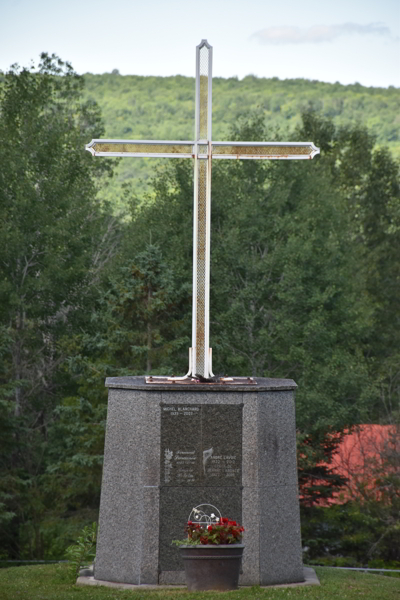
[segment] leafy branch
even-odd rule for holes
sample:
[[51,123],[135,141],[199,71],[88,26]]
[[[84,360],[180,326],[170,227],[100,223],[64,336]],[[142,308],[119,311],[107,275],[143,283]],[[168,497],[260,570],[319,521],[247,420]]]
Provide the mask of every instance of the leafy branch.
[[65,555],[69,562],[71,572],[75,578],[78,577],[80,568],[91,559],[95,557],[96,540],[97,532],[97,526],[94,521],[92,525],[84,527],[81,534],[78,538],[76,544],[68,546]]

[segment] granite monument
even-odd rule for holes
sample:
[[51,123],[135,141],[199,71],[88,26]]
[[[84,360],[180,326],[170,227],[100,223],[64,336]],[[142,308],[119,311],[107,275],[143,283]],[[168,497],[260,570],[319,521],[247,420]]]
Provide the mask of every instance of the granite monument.
[[211,165],[213,159],[271,159],[275,160],[310,159],[320,152],[312,142],[214,142],[211,133],[212,65],[212,47],[203,39],[196,50],[196,102],[195,141],[93,140],[86,147],[95,156],[145,156],[194,159],[193,277],[192,346],[189,350],[189,370],[184,377],[134,377],[108,378],[109,398],[97,551],[94,576],[96,580],[136,584],[184,584],[183,566],[177,548],[171,545],[171,540],[182,538],[184,527],[194,507],[202,504],[213,505],[225,516],[240,522],[245,526],[243,569],[240,579],[241,585],[268,585],[300,582],[304,580],[303,572],[297,480],[294,394],[296,386],[293,380],[260,378],[215,378],[212,372],[212,354],[209,342],[210,216],[211,204]]

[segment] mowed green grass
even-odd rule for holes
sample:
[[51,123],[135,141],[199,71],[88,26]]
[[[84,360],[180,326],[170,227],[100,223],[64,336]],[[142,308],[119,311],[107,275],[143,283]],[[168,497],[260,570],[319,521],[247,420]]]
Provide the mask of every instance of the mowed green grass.
[[0,570],[0,600],[129,600],[162,600],[187,600],[191,599],[204,600],[221,597],[227,600],[265,600],[269,599],[280,600],[288,599],[293,600],[313,599],[318,600],[400,600],[400,579],[376,575],[345,571],[337,571],[317,566],[316,571],[322,586],[306,586],[302,587],[261,589],[257,587],[247,588],[232,592],[189,592],[184,590],[130,591],[102,587],[76,586],[72,581],[66,564],[7,568]]

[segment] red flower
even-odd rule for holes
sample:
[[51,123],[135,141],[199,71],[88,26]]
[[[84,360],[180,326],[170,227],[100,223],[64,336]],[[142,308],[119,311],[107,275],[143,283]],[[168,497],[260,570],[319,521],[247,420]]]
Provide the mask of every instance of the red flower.
[[199,523],[188,521],[185,529],[188,539],[204,545],[236,544],[240,542],[244,528],[235,521],[228,519],[230,518],[221,517],[218,521],[209,525],[203,523]]

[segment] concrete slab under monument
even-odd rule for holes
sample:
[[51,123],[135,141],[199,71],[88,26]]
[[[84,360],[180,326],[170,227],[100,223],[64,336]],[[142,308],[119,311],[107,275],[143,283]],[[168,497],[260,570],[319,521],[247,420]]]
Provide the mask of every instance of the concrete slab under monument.
[[240,585],[274,585],[304,582],[297,480],[294,392],[297,384],[291,379],[255,378],[254,385],[232,382],[228,386],[214,383],[186,385],[154,383],[146,385],[144,377],[107,378],[109,397],[97,550],[94,580],[140,585],[179,585],[185,582],[179,551],[170,541],[184,537],[184,527],[194,506],[208,503],[217,507],[223,515],[238,521],[245,527],[244,543],[245,547]]
[[[139,585],[96,580],[93,576],[84,575],[77,578],[76,585],[83,585],[98,586],[111,587],[120,589],[143,590],[157,590],[164,589],[169,590],[182,589],[186,587],[182,585],[164,585],[166,586],[159,585],[147,584]],[[267,586],[261,586],[262,588],[266,588],[273,587],[271,588],[292,587],[314,585],[321,585],[314,569],[310,567],[304,567],[303,574],[304,572],[304,581],[296,583],[278,584]],[[239,588],[247,587],[240,585]]]

